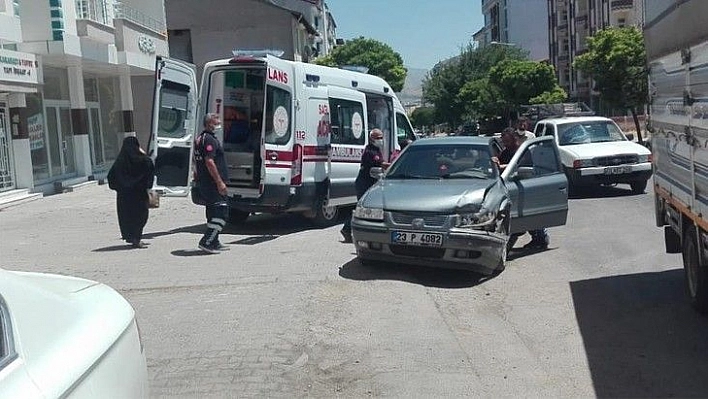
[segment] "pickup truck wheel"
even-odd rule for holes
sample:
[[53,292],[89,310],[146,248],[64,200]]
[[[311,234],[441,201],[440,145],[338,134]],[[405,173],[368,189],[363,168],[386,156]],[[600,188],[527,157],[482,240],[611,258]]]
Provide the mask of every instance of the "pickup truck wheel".
[[244,223],[249,216],[250,216],[250,212],[241,211],[233,209],[229,210],[229,215],[228,220],[230,224],[234,224],[235,225]]
[[699,249],[697,241],[697,235],[695,227],[689,227],[684,234],[682,255],[686,280],[686,289],[692,306],[698,311],[702,313],[708,313],[708,265],[702,264],[698,253]]
[[637,181],[630,183],[630,186],[633,194],[642,194],[644,193],[647,186],[647,180],[643,180],[645,181]]
[[327,227],[333,225],[337,220],[339,212],[338,208],[335,206],[329,206],[327,198],[319,198],[316,203],[314,211],[311,220],[314,225],[318,227]]

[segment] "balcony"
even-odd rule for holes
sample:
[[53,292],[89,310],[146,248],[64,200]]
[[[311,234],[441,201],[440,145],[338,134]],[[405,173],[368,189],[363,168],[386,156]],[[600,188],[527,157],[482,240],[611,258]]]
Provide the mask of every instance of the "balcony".
[[587,23],[588,19],[588,15],[586,13],[585,15],[581,15],[576,17],[575,19],[576,23]]
[[620,11],[627,10],[633,8],[633,0],[612,0],[611,3],[611,10],[614,11]]
[[162,21],[147,15],[139,10],[137,10],[120,2],[115,4],[114,15],[114,19],[119,19],[126,20],[158,34],[166,38],[167,36],[167,30],[166,23],[163,19]]

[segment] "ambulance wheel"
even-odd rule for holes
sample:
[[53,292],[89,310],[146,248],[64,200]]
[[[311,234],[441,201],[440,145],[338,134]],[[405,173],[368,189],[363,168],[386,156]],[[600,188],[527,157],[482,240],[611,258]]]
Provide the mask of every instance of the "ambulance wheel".
[[229,212],[229,216],[228,220],[230,224],[234,224],[234,225],[243,223],[246,221],[250,214],[250,212],[241,211],[233,209],[232,208]]
[[328,206],[328,202],[326,198],[321,198],[317,200],[313,214],[311,218],[313,224],[319,227],[325,227],[333,225],[337,220],[339,212],[338,208],[335,206]]

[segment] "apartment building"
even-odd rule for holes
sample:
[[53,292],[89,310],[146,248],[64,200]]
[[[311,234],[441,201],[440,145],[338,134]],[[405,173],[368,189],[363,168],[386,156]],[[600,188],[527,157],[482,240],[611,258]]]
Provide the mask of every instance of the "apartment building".
[[472,36],[480,48],[489,45],[503,45],[516,46],[528,52],[530,60],[543,61],[548,60],[548,5],[547,0],[482,0],[481,5],[485,21],[484,27]]
[[609,27],[637,26],[641,27],[643,19],[642,0],[548,0],[548,26],[550,62],[554,65],[558,78],[560,86],[564,88],[572,100],[583,101],[598,111],[600,107],[598,93],[594,91],[592,81],[573,68],[573,63],[576,57],[587,51],[587,38],[602,29]]
[[[134,98],[150,97],[151,86],[137,80],[143,79],[152,84],[156,55],[168,55],[163,0],[0,0],[0,141],[0,190],[24,189],[35,192],[52,193],[63,190],[65,186],[104,177],[118,153],[125,135],[136,135],[135,114],[150,114],[150,107],[135,108]],[[145,145],[146,136],[140,141]]]
[[326,56],[336,45],[336,24],[327,4],[324,0],[265,0],[289,10],[297,12],[305,18],[313,26],[317,33],[311,38],[312,42],[312,57]]
[[165,0],[170,52],[172,57],[194,63],[200,70],[207,61],[229,57],[234,49],[270,49],[283,51],[283,58],[292,60],[309,62],[319,54],[317,49],[328,49],[332,42],[328,39],[324,42],[315,24],[326,32],[332,31],[336,26],[331,18],[325,17],[317,7],[323,3],[313,0],[293,0],[294,4],[276,4],[276,0],[231,0],[227,2],[220,0]]

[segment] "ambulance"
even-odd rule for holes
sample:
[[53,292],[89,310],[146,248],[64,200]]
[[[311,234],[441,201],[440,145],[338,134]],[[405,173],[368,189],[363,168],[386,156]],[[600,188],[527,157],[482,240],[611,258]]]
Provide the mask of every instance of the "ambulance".
[[234,52],[234,57],[206,63],[198,88],[196,70],[193,65],[173,59],[157,57],[151,138],[148,150],[156,165],[156,177],[153,189],[163,196],[188,196],[193,175],[192,155],[194,138],[202,129],[203,116],[208,113],[220,114],[223,124],[215,133],[223,144],[229,175],[227,183],[231,223],[243,222],[251,213],[301,213],[320,226],[334,223],[341,208],[354,206],[356,202],[355,180],[358,173],[361,155],[368,142],[368,132],[377,127],[385,134],[384,158],[388,160],[407,143],[416,139],[413,130],[402,106],[390,86],[382,78],[355,71],[284,60],[271,51]]

